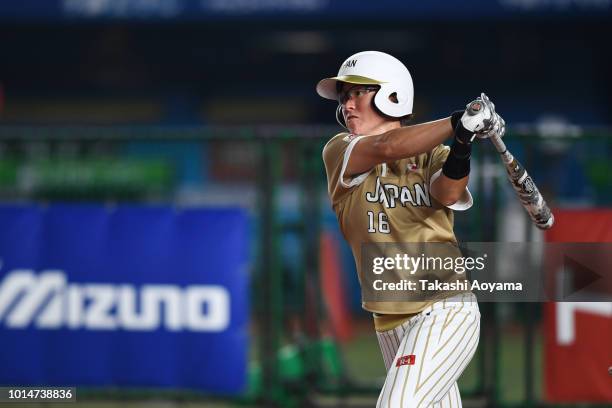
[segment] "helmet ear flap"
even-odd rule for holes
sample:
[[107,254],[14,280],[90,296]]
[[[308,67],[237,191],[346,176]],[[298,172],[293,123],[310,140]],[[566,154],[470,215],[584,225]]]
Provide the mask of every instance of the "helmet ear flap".
[[336,111],[336,117],[337,123],[338,123],[344,128],[347,130],[348,130],[342,114],[342,109],[341,105],[338,105]]
[[403,90],[393,86],[389,86],[389,84],[383,84],[373,99],[375,106],[384,114],[391,117],[396,118],[402,117],[412,113],[412,95],[408,94]]

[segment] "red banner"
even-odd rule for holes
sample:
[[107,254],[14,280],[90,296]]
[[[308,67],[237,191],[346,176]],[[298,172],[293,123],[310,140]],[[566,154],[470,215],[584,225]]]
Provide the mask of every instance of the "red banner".
[[[545,393],[549,402],[612,402],[612,374],[608,372],[612,364],[612,302],[563,302],[545,304]],[[555,226],[546,233],[546,241],[551,242],[612,242],[612,210],[565,210],[555,212]],[[549,271],[549,276],[554,275],[555,271]]]

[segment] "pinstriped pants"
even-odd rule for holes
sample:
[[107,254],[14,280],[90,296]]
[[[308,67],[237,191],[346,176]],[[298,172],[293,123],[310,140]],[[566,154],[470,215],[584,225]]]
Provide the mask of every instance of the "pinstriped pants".
[[437,408],[458,408],[462,407],[457,381],[475,353],[479,338],[480,326],[480,314],[475,296],[471,293],[457,295],[435,303],[431,306],[394,329],[377,334],[387,372],[386,380],[377,402],[377,408],[397,408],[401,407],[418,408],[432,407]]

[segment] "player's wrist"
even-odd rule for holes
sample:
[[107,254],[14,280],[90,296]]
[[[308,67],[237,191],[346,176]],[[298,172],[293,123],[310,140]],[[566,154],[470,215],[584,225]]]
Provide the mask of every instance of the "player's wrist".
[[442,173],[447,177],[451,179],[458,180],[468,176],[470,171],[471,144],[467,143],[462,143],[455,138],[451,146],[449,154],[442,168]]
[[474,137],[474,133],[464,127],[461,119],[464,115],[466,111],[456,111],[451,114],[450,118],[451,124],[456,141],[462,144],[471,144]]
[[463,116],[464,112],[464,110],[459,110],[452,112],[452,113],[450,117],[451,125],[453,132],[457,126],[458,122],[459,124],[462,116]]
[[474,132],[471,131],[465,128],[463,124],[459,121],[456,127],[454,128],[455,140],[461,144],[467,145],[471,145],[474,138]]
[[472,145],[468,143],[463,143],[459,140],[456,137],[451,146],[449,155],[452,155],[459,159],[469,159],[471,155]]

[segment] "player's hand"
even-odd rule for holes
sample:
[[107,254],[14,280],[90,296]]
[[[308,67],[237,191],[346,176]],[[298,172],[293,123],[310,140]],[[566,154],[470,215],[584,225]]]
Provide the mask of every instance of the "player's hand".
[[493,136],[498,137],[503,137],[506,129],[506,125],[504,120],[496,111],[492,120],[493,125],[492,129],[485,133],[477,133],[476,136],[480,138],[485,139]]
[[476,133],[476,136],[480,138],[488,138],[492,136],[503,137],[505,133],[505,122],[501,116],[495,110],[495,106],[491,100],[483,93],[482,93],[480,98],[484,104],[488,106],[492,113],[492,117],[489,123],[489,129]]
[[[452,113],[451,121],[454,126],[454,133],[456,140],[463,144],[469,145],[474,140],[475,136],[483,137],[495,128],[497,117],[495,114],[495,106],[483,92],[480,97],[466,105],[465,111]],[[459,121],[455,115],[460,115]]]
[[466,109],[461,119],[461,123],[465,129],[478,135],[485,134],[492,130],[495,124],[495,106],[491,100],[482,92],[480,97],[466,105]]

